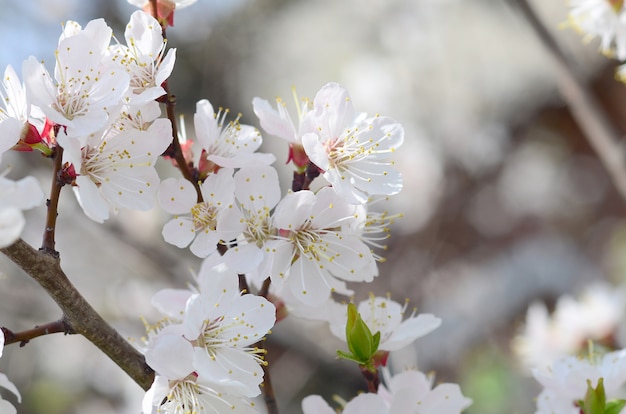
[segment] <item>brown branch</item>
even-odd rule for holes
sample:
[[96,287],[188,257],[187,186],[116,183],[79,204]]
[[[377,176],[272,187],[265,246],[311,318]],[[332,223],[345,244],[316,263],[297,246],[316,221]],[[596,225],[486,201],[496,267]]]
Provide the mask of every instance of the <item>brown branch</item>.
[[580,127],[585,134],[590,144],[596,152],[612,179],[613,183],[622,197],[626,200],[626,159],[620,135],[588,88],[572,69],[572,64],[567,58],[550,32],[541,21],[527,0],[514,0],[526,19],[549,53],[553,60],[557,71],[556,76],[559,83],[559,90]]
[[16,243],[0,250],[4,254],[21,268],[41,285],[60,307],[66,320],[75,332],[82,335],[108,356],[119,366],[140,386],[145,390],[149,389],[154,379],[154,372],[145,362],[144,356],[132,346],[96,312],[71,283],[61,268],[59,260],[44,252],[36,250],[19,238]]
[[32,329],[27,330],[15,333],[11,330],[5,327],[0,328],[4,335],[6,345],[14,343],[19,343],[20,348],[24,346],[31,340],[38,337],[54,333],[75,334],[75,331],[68,321],[64,318],[59,320],[36,326]]
[[62,168],[63,148],[59,146],[56,146],[54,156],[54,166],[51,186],[50,197],[47,201],[47,215],[42,244],[40,250],[58,259],[60,254],[55,249],[55,238],[56,222],[58,214],[58,205],[60,193],[64,183],[61,179],[60,175]]

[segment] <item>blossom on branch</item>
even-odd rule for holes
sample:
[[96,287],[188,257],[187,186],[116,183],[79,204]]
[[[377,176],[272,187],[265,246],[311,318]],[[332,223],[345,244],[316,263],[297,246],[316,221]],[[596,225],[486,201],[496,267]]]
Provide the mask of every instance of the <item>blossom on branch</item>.
[[158,192],[158,197],[160,204],[165,211],[176,216],[164,225],[162,233],[165,241],[178,247],[183,248],[189,246],[192,253],[199,257],[206,257],[215,251],[218,241],[229,241],[239,236],[245,227],[241,213],[234,201],[234,190],[233,169],[223,168],[219,173],[210,175],[201,186],[203,202],[197,202],[196,190],[188,180],[169,178],[162,182]]
[[[225,412],[250,413],[257,412],[249,399],[260,394],[259,386],[263,380],[264,350],[258,348],[255,344],[268,334],[275,321],[275,307],[264,298],[240,292],[236,273],[222,266],[209,265],[203,266],[197,276],[198,288],[187,292],[183,290],[160,292],[154,297],[159,309],[164,310],[166,319],[150,329],[148,342],[145,350],[146,362],[157,372],[157,377],[144,399],[144,413],[152,413],[153,407],[160,413],[196,412],[201,413]],[[186,303],[182,309],[182,301],[186,298]]]
[[137,11],[132,14],[129,22],[126,27],[125,34],[126,45],[119,44],[110,46],[108,52],[112,61],[126,70],[130,77],[129,93],[127,97],[131,104],[138,104],[145,103],[158,98],[166,93],[165,89],[161,86],[170,75],[174,66],[176,49],[171,49],[165,54],[166,43],[163,38],[161,27],[157,20],[142,11]]
[[231,168],[251,167],[269,165],[275,161],[273,154],[260,153],[255,152],[262,145],[262,137],[258,130],[252,126],[239,124],[239,114],[235,120],[226,123],[226,117],[229,113],[228,109],[219,108],[216,113],[210,102],[205,99],[197,102],[194,123],[197,142],[201,145],[202,151],[198,165],[201,179],[204,179],[207,175],[224,167]]
[[318,92],[313,103],[313,111],[308,114],[315,131],[304,135],[302,141],[306,153],[311,161],[323,172],[323,176],[330,182],[337,193],[353,204],[365,204],[371,195],[394,195],[402,189],[402,175],[392,168],[394,164],[390,157],[404,141],[404,131],[401,125],[390,118],[379,116],[369,117],[365,114],[355,112],[349,93],[345,88],[335,83],[329,83]]
[[[79,140],[73,139],[62,133],[56,138],[64,148],[64,161],[72,164],[76,175],[73,187],[76,196],[86,215],[93,220],[100,223],[109,218],[109,211],[124,208],[140,210],[148,210],[154,206],[155,196],[160,179],[154,167],[159,156],[168,146],[171,141],[171,125],[169,120],[159,118],[148,124],[142,124],[145,129],[129,128],[114,124]],[[123,111],[117,121],[129,123]]]
[[322,305],[334,290],[345,291],[345,281],[369,282],[379,274],[370,248],[351,230],[350,224],[355,218],[356,206],[350,205],[329,187],[324,187],[317,194],[310,191],[301,191],[289,194],[277,205],[270,224],[277,230],[272,240],[268,241],[265,246],[266,253],[271,256],[270,277],[277,289],[288,288],[297,300],[310,306]]
[[23,75],[27,93],[33,104],[39,106],[48,118],[55,123],[63,126],[67,137],[85,139],[88,135],[104,128],[109,120],[109,111],[116,106],[129,87],[129,75],[104,58],[111,40],[112,30],[101,18],[89,22],[84,29],[77,23],[70,20],[66,23],[55,52],[56,62],[53,80],[44,65],[32,56],[25,61],[23,67]]

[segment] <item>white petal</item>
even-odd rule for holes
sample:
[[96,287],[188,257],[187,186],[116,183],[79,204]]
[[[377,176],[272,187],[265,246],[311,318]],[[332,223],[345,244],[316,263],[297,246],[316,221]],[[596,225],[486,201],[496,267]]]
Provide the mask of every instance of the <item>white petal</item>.
[[182,325],[169,325],[161,330],[156,336],[152,338],[148,344],[148,348],[145,353],[146,363],[159,374],[171,379],[182,379],[193,372],[192,360],[193,356],[193,347],[190,342],[183,337]]
[[337,414],[326,402],[321,396],[317,395],[309,395],[302,400],[302,408],[303,414]]
[[[354,398],[344,407],[343,414],[378,414],[401,413],[401,412],[408,413],[412,412],[412,410],[402,411],[391,411],[387,406],[387,404],[383,398],[377,394],[367,393],[363,393]],[[440,414],[444,414],[444,412],[436,412]],[[452,414],[452,412],[448,413]]]
[[189,290],[185,289],[162,289],[153,295],[151,302],[152,305],[164,315],[176,319],[182,319],[185,309],[187,301],[193,293]]
[[95,183],[88,177],[79,176],[76,179],[77,186],[72,187],[79,204],[87,216],[91,219],[99,223],[102,223],[109,218],[109,207],[105,199],[101,196]]
[[159,203],[164,210],[171,214],[178,214],[189,213],[192,207],[196,204],[197,198],[197,193],[192,183],[185,179],[168,178],[162,181],[159,187],[158,194]]
[[[297,142],[296,131],[294,126],[286,111],[284,112],[285,116],[281,116],[276,110],[272,108],[268,101],[257,97],[255,97],[252,102],[254,112],[257,116],[264,131],[271,135],[273,135],[284,139],[290,142]],[[278,103],[280,106],[282,103]]]
[[298,229],[306,220],[310,218],[316,199],[315,194],[307,190],[288,194],[276,207],[273,217],[273,226],[279,229],[292,230]]
[[241,168],[235,175],[235,194],[240,203],[248,210],[256,214],[262,214],[265,207],[271,209],[279,202],[281,194],[277,171],[272,167],[249,168]]
[[196,235],[194,228],[193,221],[187,217],[179,217],[171,220],[164,225],[162,232],[163,237],[166,242],[174,245],[180,248],[185,248],[190,244]]
[[441,325],[441,319],[431,314],[420,314],[416,317],[412,317],[404,321],[397,327],[393,331],[390,337],[380,345],[380,349],[390,351],[394,351],[402,348],[408,345],[416,339],[421,337],[433,331]]
[[18,402],[22,403],[21,402],[21,396],[17,388],[8,378],[5,374],[0,373],[0,387],[4,388],[8,390],[14,394],[17,398]]
[[5,208],[0,208],[0,248],[4,248],[13,244],[20,236],[25,225],[25,220],[21,211],[14,207],[9,207]]

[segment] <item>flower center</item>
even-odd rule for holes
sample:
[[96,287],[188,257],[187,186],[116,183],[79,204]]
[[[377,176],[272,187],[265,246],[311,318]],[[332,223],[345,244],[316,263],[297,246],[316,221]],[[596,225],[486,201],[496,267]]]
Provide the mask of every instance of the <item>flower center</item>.
[[202,231],[207,229],[212,230],[216,230],[217,220],[217,209],[210,204],[205,202],[199,203],[192,207],[191,212],[194,225],[195,231]]

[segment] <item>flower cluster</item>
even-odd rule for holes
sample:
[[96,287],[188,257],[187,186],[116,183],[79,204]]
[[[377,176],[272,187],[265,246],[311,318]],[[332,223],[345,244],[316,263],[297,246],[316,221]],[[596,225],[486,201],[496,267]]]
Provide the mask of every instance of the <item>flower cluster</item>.
[[206,262],[197,276],[198,290],[165,290],[157,293],[153,300],[154,305],[164,314],[164,319],[149,329],[149,338],[145,351],[146,361],[157,373],[155,381],[145,396],[143,408],[145,414],[151,414],[156,407],[158,412],[169,413],[191,412],[200,414],[218,412],[257,413],[249,399],[260,394],[259,386],[263,379],[264,350],[257,345],[275,323],[275,307],[263,297],[240,293],[236,273],[222,266],[212,267]]
[[[259,395],[264,378],[265,350],[261,342],[277,321],[277,303],[297,317],[307,311],[329,322],[335,336],[356,326],[347,344],[360,356],[356,361],[374,376],[389,354],[440,326],[441,320],[430,314],[412,314],[403,321],[406,305],[373,295],[357,307],[338,303],[336,295],[353,295],[348,283],[371,282],[378,276],[378,262],[384,260],[374,249],[384,249],[390,225],[397,216],[376,210],[376,203],[402,190],[402,176],[394,167],[393,154],[404,141],[404,128],[391,118],[356,112],[347,89],[336,83],[325,84],[312,100],[301,101],[297,127],[280,99],[276,110],[267,101],[256,97],[251,104],[264,132],[287,140],[295,170],[291,191],[282,192],[272,154],[258,152],[263,140],[258,128],[240,123],[241,114],[231,118],[228,109],[216,108],[205,98],[197,102],[194,117],[194,138],[183,145],[177,141],[172,101],[166,82],[173,69],[177,51],[166,48],[165,27],[173,24],[173,10],[191,4],[193,0],[131,1],[145,10],[132,13],[124,34],[125,45],[119,42],[103,19],[92,20],[83,26],[68,20],[57,43],[53,72],[32,55],[22,66],[23,84],[12,67],[6,68],[0,91],[0,156],[8,150],[37,151],[55,160],[53,195],[69,184],[88,218],[101,223],[120,209],[148,210],[157,202],[171,216],[162,229],[163,240],[180,248],[187,248],[203,261],[194,287],[182,290],[168,289],[157,292],[152,301],[164,318],[148,327],[142,352],[156,376],[143,401],[143,413],[256,413],[252,399]],[[375,393],[361,395],[346,405],[344,412],[378,412],[458,413],[470,403],[455,384],[442,384],[433,388],[432,379],[417,371],[406,371],[389,378]],[[43,203],[44,196],[33,176],[14,182],[0,175],[0,248],[10,246],[20,235],[25,222],[21,211]],[[184,178],[161,178],[154,167],[160,155],[171,158]],[[304,403],[306,412],[331,410],[315,396]],[[320,176],[326,180],[314,192],[310,184]],[[0,384],[19,395],[13,386],[0,376]],[[166,103],[168,118],[162,118],[160,103]],[[52,222],[57,213],[55,204],[48,212]],[[376,364],[370,362],[377,355],[382,355]]]

